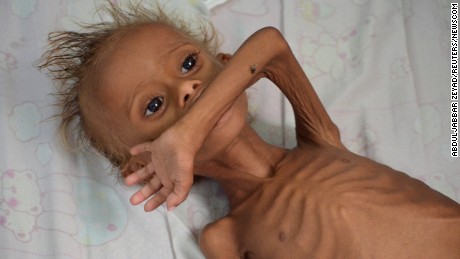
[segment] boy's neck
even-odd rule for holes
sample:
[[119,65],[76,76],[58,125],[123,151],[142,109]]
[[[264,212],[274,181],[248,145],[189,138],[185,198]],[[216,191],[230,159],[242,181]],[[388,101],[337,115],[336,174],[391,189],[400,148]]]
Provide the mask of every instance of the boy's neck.
[[253,190],[267,178],[272,176],[279,162],[283,159],[287,152],[287,150],[266,143],[249,125],[245,125],[239,136],[227,149],[211,160],[204,163],[198,163],[196,172],[200,175],[214,179],[218,181],[224,189],[230,201],[232,207],[234,207],[247,197]]

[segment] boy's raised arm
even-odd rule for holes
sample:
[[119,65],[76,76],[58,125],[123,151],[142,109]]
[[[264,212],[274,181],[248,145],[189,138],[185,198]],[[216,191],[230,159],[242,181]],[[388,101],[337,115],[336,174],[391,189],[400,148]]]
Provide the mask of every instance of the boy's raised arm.
[[296,120],[296,132],[298,143],[326,143],[340,148],[344,148],[340,140],[339,131],[330,118],[310,82],[281,33],[276,28],[268,27],[258,31],[246,40],[201,97],[191,109],[175,126],[184,128],[183,132],[191,128],[196,129],[189,137],[194,149],[198,150],[209,132],[223,113],[239,95],[262,77],[268,78],[283,92],[293,107]]
[[221,116],[244,91],[262,77],[266,77],[275,83],[286,96],[293,106],[296,118],[296,130],[299,144],[307,142],[321,143],[325,141],[337,146],[341,145],[338,136],[338,131],[330,119],[307,78],[280,32],[276,28],[267,27],[258,31],[246,40],[222,70],[185,115],[153,142],[146,143],[135,146],[131,151],[133,155],[145,152],[151,152],[152,162],[145,167],[135,172],[126,178],[127,184],[134,184],[151,177],[150,183],[145,186],[132,197],[131,202],[135,205],[146,200],[154,194],[157,194],[146,203],[145,210],[150,211],[156,208],[166,201],[168,209],[174,208],[185,200],[193,182],[193,163],[195,155],[201,147],[205,139]]

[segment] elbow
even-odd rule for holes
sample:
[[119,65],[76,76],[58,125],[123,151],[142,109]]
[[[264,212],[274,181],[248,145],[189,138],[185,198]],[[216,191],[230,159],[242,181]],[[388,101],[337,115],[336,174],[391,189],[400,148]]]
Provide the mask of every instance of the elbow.
[[260,37],[263,42],[267,43],[267,47],[271,49],[274,53],[283,53],[288,50],[290,50],[289,46],[287,42],[282,34],[278,29],[274,27],[269,26],[263,28],[256,32],[256,35]]
[[266,37],[272,40],[277,40],[284,39],[284,38],[281,32],[276,28],[271,26],[268,26],[261,29],[256,32],[258,34],[263,34],[265,38]]

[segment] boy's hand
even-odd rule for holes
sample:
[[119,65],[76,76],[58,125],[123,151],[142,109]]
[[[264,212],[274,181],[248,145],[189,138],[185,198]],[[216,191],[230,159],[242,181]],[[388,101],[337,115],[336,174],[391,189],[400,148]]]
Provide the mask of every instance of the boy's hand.
[[144,152],[151,152],[151,162],[147,165],[131,174],[125,178],[125,183],[129,186],[147,181],[145,185],[131,197],[130,201],[134,206],[148,200],[143,207],[146,212],[152,211],[165,202],[168,210],[172,210],[186,199],[193,183],[193,172],[195,152],[184,142],[174,127],[170,127],[159,137],[154,141],[141,144],[134,146],[130,151],[132,155],[137,155]]

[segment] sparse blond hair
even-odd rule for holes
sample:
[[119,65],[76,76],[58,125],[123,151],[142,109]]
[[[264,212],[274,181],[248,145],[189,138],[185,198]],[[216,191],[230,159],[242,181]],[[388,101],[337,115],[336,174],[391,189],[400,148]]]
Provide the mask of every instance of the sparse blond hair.
[[[211,24],[203,19],[199,19],[193,28],[175,13],[167,13],[156,3],[148,7],[140,3],[129,2],[125,8],[111,2],[107,2],[105,6],[98,10],[98,14],[108,14],[112,21],[104,21],[94,24],[80,25],[82,32],[68,31],[59,31],[50,33],[48,39],[49,44],[47,50],[38,62],[37,66],[41,69],[46,68],[57,86],[57,105],[61,110],[57,116],[60,120],[59,130],[61,138],[66,146],[71,147],[74,139],[77,141],[77,147],[81,148],[89,144],[109,160],[117,168],[123,167],[130,158],[130,154],[126,147],[110,133],[114,133],[101,110],[94,102],[89,103],[88,99],[91,93],[90,75],[97,65],[106,44],[113,43],[125,32],[135,26],[146,24],[158,24],[170,26],[201,44],[212,54],[216,54],[217,46],[216,32]],[[98,132],[94,130],[96,124],[109,132]],[[89,118],[88,114],[92,114],[93,119]]]

